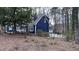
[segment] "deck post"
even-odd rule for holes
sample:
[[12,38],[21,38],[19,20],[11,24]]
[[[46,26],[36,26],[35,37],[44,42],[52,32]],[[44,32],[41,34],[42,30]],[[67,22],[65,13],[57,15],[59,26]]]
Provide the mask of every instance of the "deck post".
[[35,36],[36,34],[36,24],[35,26]]

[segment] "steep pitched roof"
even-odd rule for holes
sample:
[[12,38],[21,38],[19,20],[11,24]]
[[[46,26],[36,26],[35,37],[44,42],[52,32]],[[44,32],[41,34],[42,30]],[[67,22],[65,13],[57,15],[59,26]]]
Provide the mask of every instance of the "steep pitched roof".
[[[35,25],[40,21],[43,16],[45,16],[45,14],[40,14],[37,18],[33,24]],[[47,15],[46,14],[46,16],[47,16]]]
[[[45,17],[45,14],[39,14],[37,18],[34,22],[30,23],[28,23],[29,27],[31,25],[37,25],[37,24],[41,19],[44,15]],[[47,15],[46,15],[47,17],[49,16]]]

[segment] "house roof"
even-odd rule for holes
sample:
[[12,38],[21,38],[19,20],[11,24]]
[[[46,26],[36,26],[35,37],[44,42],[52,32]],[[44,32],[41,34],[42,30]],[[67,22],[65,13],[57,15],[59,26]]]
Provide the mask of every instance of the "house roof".
[[48,15],[43,14],[39,14],[37,18],[34,22],[28,24],[29,26],[32,25],[37,25],[37,24],[41,19],[43,16],[47,16],[48,18]]
[[[40,14],[37,18],[33,24],[35,25],[40,21],[43,16],[45,16],[45,14]],[[47,15],[46,14],[46,16],[47,16]]]

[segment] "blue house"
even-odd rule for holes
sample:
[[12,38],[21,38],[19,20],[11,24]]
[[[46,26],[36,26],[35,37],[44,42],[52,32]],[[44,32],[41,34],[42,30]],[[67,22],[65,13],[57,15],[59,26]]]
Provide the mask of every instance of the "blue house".
[[[42,30],[46,32],[49,32],[49,17],[47,15],[41,14],[39,15],[35,18],[33,22],[28,24],[28,31],[36,34],[37,30]],[[13,26],[7,26],[6,24],[5,28],[5,32],[14,32],[14,30]],[[16,31],[21,32],[25,32],[27,30],[24,28],[20,28],[20,26],[17,26],[16,29]]]

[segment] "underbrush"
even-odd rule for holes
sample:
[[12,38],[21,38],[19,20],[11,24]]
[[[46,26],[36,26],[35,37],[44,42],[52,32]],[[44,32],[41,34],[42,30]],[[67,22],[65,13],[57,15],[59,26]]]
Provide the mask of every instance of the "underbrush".
[[66,32],[62,34],[66,36],[65,40],[66,38],[66,41],[72,41],[73,39],[72,38],[74,37],[74,33],[72,31],[68,31],[70,32]]
[[37,30],[37,36],[44,37],[48,37],[49,36],[48,32],[42,31],[44,30]]

